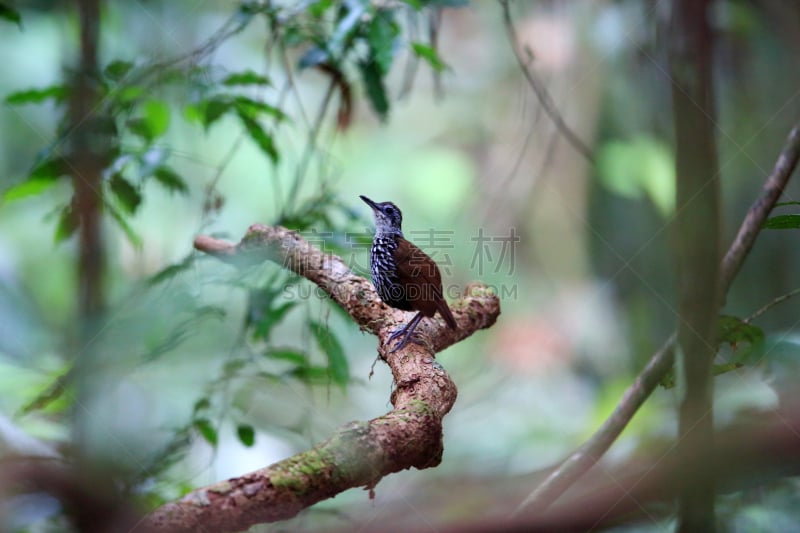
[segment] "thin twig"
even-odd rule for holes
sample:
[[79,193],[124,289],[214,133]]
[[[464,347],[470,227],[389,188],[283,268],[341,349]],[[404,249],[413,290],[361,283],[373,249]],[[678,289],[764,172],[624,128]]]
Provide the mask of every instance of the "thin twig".
[[[651,358],[647,365],[628,389],[609,417],[591,437],[556,468],[516,509],[512,516],[518,515],[524,510],[543,511],[560,496],[598,461],[618,437],[664,376],[673,366],[674,356],[673,349],[676,338],[674,333]],[[722,292],[727,291],[751,249],[766,219],[796,167],[800,158],[800,124],[792,129],[771,173],[765,182],[760,196],[751,206],[741,225],[736,237],[722,261],[721,270]]]
[[[431,8],[428,21],[428,37],[431,48],[438,53],[438,41],[442,17],[442,8]],[[433,78],[434,96],[437,100],[441,100],[444,97],[441,78],[441,72],[437,69],[431,69],[431,73]]]
[[513,52],[521,70],[545,111],[557,128],[573,148],[588,161],[593,164],[594,160],[591,150],[565,122],[552,97],[542,81],[537,77],[535,73],[528,65],[519,47],[519,41],[511,15],[508,0],[498,0],[501,6],[507,35]]
[[791,291],[775,298],[771,301],[760,308],[747,318],[743,320],[743,323],[748,324],[756,318],[760,316],[772,308],[797,295],[800,294],[800,288]]
[[[308,138],[304,152],[297,168],[295,179],[292,185],[287,199],[286,204],[291,209],[297,198],[298,193],[304,179],[313,154],[317,147],[317,142],[324,118],[327,113],[336,85],[336,81],[332,79],[326,91],[311,130],[309,132]],[[284,211],[281,218],[285,215]]]
[[200,46],[186,53],[169,58],[159,62],[154,63],[148,67],[138,71],[133,71],[127,78],[123,80],[125,86],[135,85],[141,82],[150,76],[161,72],[184,62],[190,62],[194,63],[198,62],[213,52],[229,38],[243,30],[249,23],[249,19],[245,18],[241,18],[237,13],[228,18],[216,32],[204,43]]
[[[407,57],[405,64],[403,78],[400,91],[398,95],[398,99],[402,99],[408,95],[413,87],[419,63],[419,60],[413,52],[409,51]],[[409,42],[416,42],[419,31],[417,20],[417,14],[410,8],[406,10],[407,19],[406,23]]]
[[740,230],[725,256],[722,265],[722,294],[724,295],[744,262],[744,257],[749,253],[764,222],[780,196],[790,176],[800,160],[800,126],[795,126],[791,131],[787,139],[776,163],[763,188],[760,196],[750,208]]
[[622,399],[612,413],[595,433],[552,472],[514,511],[512,518],[524,511],[531,513],[542,512],[560,496],[581,476],[591,468],[610,447],[659,383],[661,379],[673,366],[676,334],[673,334],[655,354],[625,393]]
[[228,151],[223,157],[217,167],[214,175],[209,183],[205,188],[204,195],[202,217],[205,220],[213,208],[213,196],[217,189],[217,186],[223,175],[225,170],[229,165],[241,146],[245,138],[244,132],[240,132],[232,144]]

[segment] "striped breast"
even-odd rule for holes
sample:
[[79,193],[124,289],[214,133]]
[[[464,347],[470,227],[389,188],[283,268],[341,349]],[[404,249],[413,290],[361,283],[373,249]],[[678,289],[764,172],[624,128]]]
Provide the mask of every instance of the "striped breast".
[[404,296],[403,288],[399,282],[394,256],[398,244],[396,238],[392,236],[386,237],[376,237],[371,248],[370,264],[373,283],[380,298],[388,305],[395,308],[408,311],[413,310],[409,302]]

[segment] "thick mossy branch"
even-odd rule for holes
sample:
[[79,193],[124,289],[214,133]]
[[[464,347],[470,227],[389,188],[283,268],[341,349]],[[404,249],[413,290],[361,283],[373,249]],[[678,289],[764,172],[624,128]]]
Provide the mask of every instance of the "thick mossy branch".
[[332,437],[309,450],[257,471],[194,491],[180,500],[165,505],[151,513],[139,526],[149,531],[240,531],[257,524],[290,518],[311,505],[353,487],[374,487],[384,475],[413,467],[421,469],[438,465],[442,457],[442,418],[451,410],[457,395],[456,386],[434,357],[435,353],[495,322],[500,313],[499,300],[486,286],[470,283],[463,297],[451,306],[459,328],[455,333],[438,320],[429,320],[418,328],[422,344],[411,343],[403,349],[391,354],[386,341],[392,330],[409,319],[411,314],[392,309],[382,303],[368,280],[354,274],[339,257],[324,253],[307,242],[297,233],[281,227],[252,225],[240,243],[235,244],[205,236],[198,236],[194,244],[196,249],[238,266],[249,266],[269,259],[317,284],[364,329],[379,336],[378,350],[391,369],[396,385],[391,397],[394,410],[367,422],[352,422],[340,428]]
[[167,531],[238,531],[256,524],[291,518],[303,509],[352,487],[374,487],[383,476],[413,466],[421,468],[437,465],[441,459],[441,418],[435,411],[424,409],[399,409],[368,422],[353,422],[342,427],[329,439],[309,450],[257,471],[194,491],[179,501],[167,504],[148,517],[146,526],[152,529]]

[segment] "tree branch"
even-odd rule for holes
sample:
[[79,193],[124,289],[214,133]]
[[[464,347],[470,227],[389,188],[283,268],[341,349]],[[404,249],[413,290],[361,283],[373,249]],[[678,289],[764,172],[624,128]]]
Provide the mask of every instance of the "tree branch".
[[[542,532],[572,532],[581,533],[622,527],[634,531],[639,523],[651,527],[657,519],[669,520],[671,506],[686,479],[695,480],[705,477],[716,478],[724,491],[745,490],[767,485],[775,480],[791,478],[800,474],[800,447],[796,446],[800,426],[800,412],[794,396],[787,406],[740,421],[717,432],[714,447],[702,446],[697,456],[687,462],[673,446],[658,450],[646,457],[635,457],[610,471],[591,476],[581,484],[579,494],[543,512],[537,512],[531,508],[507,521],[500,520],[497,514],[489,513],[460,520],[438,528],[439,533]],[[359,531],[371,533],[380,529],[367,527]],[[394,527],[399,530],[407,530],[402,522]],[[426,509],[420,506],[419,512],[424,514]],[[382,516],[391,515],[387,510]]]
[[85,341],[93,335],[92,331],[105,305],[103,292],[105,275],[104,262],[105,257],[101,233],[102,186],[103,153],[97,139],[103,137],[99,135],[100,119],[95,111],[98,97],[97,83],[95,79],[98,68],[98,52],[100,25],[100,0],[82,0],[77,2],[80,25],[80,54],[70,94],[69,109],[70,130],[66,138],[72,137],[71,158],[70,163],[74,193],[70,216],[79,222],[78,294],[79,315],[82,322],[81,328],[84,338],[79,339],[81,349],[85,345]]
[[[72,463],[65,463],[58,459],[47,457],[12,456],[5,456],[0,463],[0,495],[6,497],[23,492],[47,494],[58,500],[65,514],[70,519],[75,531],[86,533],[110,533],[122,531],[130,531],[140,517],[140,513],[131,503],[130,499],[122,496],[110,477],[93,472]],[[9,522],[2,520],[3,525],[8,526]]]
[[439,319],[418,327],[424,346],[412,343],[395,353],[389,353],[388,337],[398,324],[407,321],[407,314],[390,308],[381,302],[369,281],[353,273],[339,257],[324,253],[307,242],[297,233],[281,227],[253,225],[238,245],[206,236],[195,238],[195,248],[226,262],[242,267],[271,260],[315,283],[349,314],[360,327],[379,336],[378,351],[391,369],[396,385],[391,397],[394,410],[369,422],[352,422],[341,427],[332,437],[309,450],[257,471],[196,490],[178,501],[166,504],[149,515],[140,526],[148,531],[196,531],[200,528],[216,531],[238,531],[256,524],[290,518],[310,505],[333,496],[347,489],[362,486],[372,489],[385,475],[413,467],[421,469],[438,465],[442,456],[442,419],[456,401],[457,389],[449,376],[433,357],[435,353],[483,328],[492,326],[500,313],[499,299],[481,284],[470,284],[463,298],[451,306],[459,328],[455,333]]
[[796,125],[790,132],[781,151],[772,171],[762,189],[760,196],[749,209],[741,228],[722,261],[722,293],[726,293],[744,262],[746,255],[750,252],[763,225],[783,191],[791,175],[797,166],[800,159],[800,125]]
[[[526,510],[533,512],[543,512],[599,460],[611,446],[673,365],[676,335],[674,333],[651,358],[647,365],[628,388],[612,413],[587,441],[565,459],[514,511],[515,516]],[[796,125],[791,131],[771,173],[767,178],[760,195],[750,207],[733,242],[722,260],[720,275],[723,295],[727,291],[750,251],[768,216],[797,166],[800,159],[800,125]]]
[[[511,17],[509,4],[508,0],[498,0],[502,10],[503,20],[512,50],[522,72],[547,115],[553,122],[557,129],[574,149],[590,163],[595,163],[591,150],[566,123],[563,118],[545,85],[536,75],[534,71],[530,68],[519,47],[520,43]],[[531,51],[525,48],[526,55],[532,56]]]
[[[715,133],[712,48],[713,36],[709,21],[710,0],[675,0],[672,5],[672,16],[669,33],[669,57],[676,149],[676,251],[679,299],[678,346],[684,387],[679,409],[677,455],[684,464],[697,463],[704,453],[713,456],[714,444],[713,415],[714,411],[712,367],[718,344],[718,316],[721,303],[720,290],[721,191]],[[713,475],[695,476],[683,476],[678,484],[678,531],[715,531],[716,482]]]

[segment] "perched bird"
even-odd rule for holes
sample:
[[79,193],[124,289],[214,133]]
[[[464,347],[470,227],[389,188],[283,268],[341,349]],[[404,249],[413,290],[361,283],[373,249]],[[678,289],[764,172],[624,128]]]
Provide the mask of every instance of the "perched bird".
[[381,299],[388,305],[394,308],[406,311],[417,311],[416,315],[403,328],[390,335],[389,342],[401,336],[400,342],[391,352],[397,351],[406,345],[423,317],[433,317],[437,310],[450,328],[457,331],[457,324],[443,296],[441,276],[439,269],[435,262],[416,246],[404,238],[401,228],[402,214],[395,204],[388,202],[376,203],[363,195],[359,197],[372,208],[376,227],[370,258],[372,280]]

